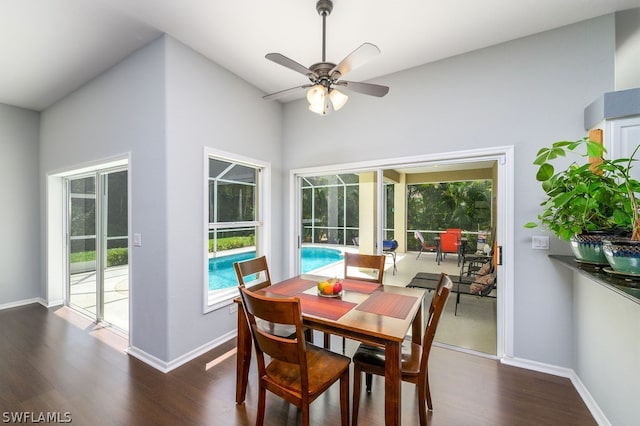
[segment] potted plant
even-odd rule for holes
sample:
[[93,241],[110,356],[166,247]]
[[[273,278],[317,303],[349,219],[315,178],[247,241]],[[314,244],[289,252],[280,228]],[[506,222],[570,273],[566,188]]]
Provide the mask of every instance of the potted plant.
[[[572,250],[577,260],[590,263],[603,264],[608,263],[603,251],[603,240],[613,241],[614,237],[628,235],[635,229],[639,229],[639,224],[635,194],[638,183],[629,177],[629,173],[633,156],[629,159],[608,160],[601,158],[606,149],[599,143],[591,141],[586,137],[577,141],[560,141],[539,150],[534,161],[538,168],[536,179],[540,182],[547,197],[541,204],[543,211],[538,217],[538,222],[528,222],[525,227],[531,228],[541,225],[563,240],[570,241]],[[573,161],[566,169],[556,172],[552,163],[560,157],[564,157],[571,152],[583,158],[587,157],[599,159],[591,164],[584,160],[581,165]],[[579,153],[578,148],[585,150]]]
[[631,238],[623,238],[617,237],[603,240],[603,251],[607,261],[615,273],[640,276],[640,215],[637,202],[636,193],[640,192],[640,182],[632,178],[630,174],[635,155],[640,147],[639,144],[633,152],[630,158],[624,158],[603,162],[602,169],[609,172],[614,175],[619,179],[620,183],[619,187],[620,191],[626,191],[627,197],[626,209],[630,211],[631,219]]

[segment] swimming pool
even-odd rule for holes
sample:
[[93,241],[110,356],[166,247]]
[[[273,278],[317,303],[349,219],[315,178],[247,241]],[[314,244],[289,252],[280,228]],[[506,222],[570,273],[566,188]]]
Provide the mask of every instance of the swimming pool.
[[[208,287],[210,291],[238,286],[234,268],[232,263],[253,258],[257,255],[255,251],[252,251],[209,259],[208,266]],[[343,256],[339,250],[321,247],[302,247],[302,273],[308,273],[320,268],[342,260]]]

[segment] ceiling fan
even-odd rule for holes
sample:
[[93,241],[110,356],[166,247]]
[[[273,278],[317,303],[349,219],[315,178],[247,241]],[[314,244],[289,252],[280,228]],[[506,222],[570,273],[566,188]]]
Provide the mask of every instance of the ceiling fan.
[[334,110],[340,109],[348,101],[348,96],[337,90],[337,86],[355,92],[373,96],[382,97],[388,93],[389,87],[373,84],[340,80],[343,76],[353,69],[361,65],[380,53],[379,47],[367,42],[357,48],[336,65],[326,61],[326,18],[331,12],[333,8],[333,0],[317,0],[316,9],[322,20],[322,61],[306,67],[291,59],[279,53],[269,53],[265,57],[274,62],[304,75],[309,79],[311,83],[287,89],[263,96],[264,100],[273,100],[300,91],[308,89],[307,96],[310,110],[323,116]]

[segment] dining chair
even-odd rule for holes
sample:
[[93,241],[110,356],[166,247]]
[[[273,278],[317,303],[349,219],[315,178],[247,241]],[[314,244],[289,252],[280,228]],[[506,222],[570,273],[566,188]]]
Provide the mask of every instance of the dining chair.
[[372,255],[344,252],[344,278],[377,283],[382,283],[384,271],[385,257],[384,255]]
[[235,272],[240,287],[245,287],[249,284],[253,284],[251,287],[254,291],[267,286],[271,285],[271,280],[267,261],[265,256],[261,256],[255,258],[234,263]]
[[[349,424],[349,374],[350,358],[315,346],[305,341],[302,321],[300,300],[295,297],[291,298],[269,297],[251,291],[240,286],[240,294],[255,346],[259,383],[256,425],[263,425],[265,416],[266,391],[269,391],[299,408],[301,412],[303,425],[309,425],[310,404],[325,391],[336,382],[340,380],[340,403],[342,426]],[[295,338],[284,338],[270,333],[257,325],[257,319],[264,321],[294,326],[296,330]],[[271,358],[266,365],[265,354]]]
[[[344,278],[370,282],[382,284],[383,277],[384,273],[385,255],[372,255],[344,252]],[[330,348],[330,334],[324,333],[324,348]],[[346,345],[346,340],[343,336],[342,341],[342,352],[345,353]]]
[[[234,263],[234,267],[239,287],[242,288],[249,288],[252,292],[271,285],[271,280],[267,261],[265,255],[251,259]],[[290,336],[295,335],[295,327],[281,324],[270,323],[266,323],[259,321],[260,326],[279,336]],[[306,328],[305,333],[307,341],[313,342],[312,330]],[[248,287],[247,284],[253,284]]]
[[[439,321],[453,284],[449,276],[442,273],[433,294],[427,319],[425,332],[421,344],[413,343],[406,341],[407,345],[403,345],[401,376],[402,380],[416,385],[418,390],[418,404],[420,425],[427,425],[425,401],[430,411],[433,407],[428,378],[428,361],[431,348]],[[372,374],[384,376],[385,368],[385,353],[383,348],[372,346],[362,343],[358,348],[353,356],[354,368],[353,409],[353,425],[357,424],[361,386],[361,374],[365,372],[366,391],[371,394]],[[410,348],[406,347],[410,344]]]
[[453,233],[444,232],[440,234],[440,240],[438,254],[437,258],[438,266],[444,257],[447,253],[455,253],[457,256],[458,268],[460,265],[460,259],[461,261],[460,251],[461,241],[457,234]]

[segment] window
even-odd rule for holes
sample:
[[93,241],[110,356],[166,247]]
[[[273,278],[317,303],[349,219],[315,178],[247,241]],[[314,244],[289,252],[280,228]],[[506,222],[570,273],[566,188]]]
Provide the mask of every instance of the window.
[[250,160],[233,158],[229,156],[212,153],[207,154],[207,232],[206,262],[207,270],[205,311],[213,310],[229,302],[229,300],[237,295],[237,283],[233,263],[252,258],[259,254],[265,254],[260,243],[264,241],[264,224],[261,218],[261,212],[265,210],[261,205],[261,194],[266,166]]

